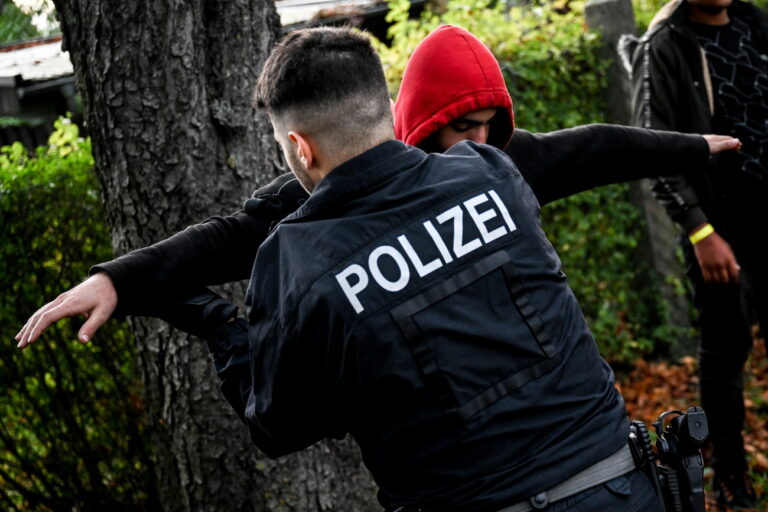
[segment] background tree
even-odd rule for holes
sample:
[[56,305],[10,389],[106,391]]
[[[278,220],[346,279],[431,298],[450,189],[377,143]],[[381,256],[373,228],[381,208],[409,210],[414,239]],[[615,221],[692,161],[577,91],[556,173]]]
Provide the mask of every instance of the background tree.
[[[250,94],[261,65],[280,28],[274,4],[268,0],[176,2],[170,0],[110,2],[106,0],[55,0],[66,49],[70,52],[84,106],[84,119],[92,140],[93,152],[114,248],[117,254],[148,245],[208,216],[234,211],[256,186],[265,182],[284,170],[266,118],[251,107]],[[203,343],[152,319],[136,318],[131,321],[137,339],[140,368],[144,382],[160,501],[165,511],[236,510],[375,510],[373,484],[361,465],[356,446],[349,442],[320,444],[297,455],[273,463],[252,447],[245,430],[222,398]],[[242,286],[228,289],[234,298],[243,296]]]

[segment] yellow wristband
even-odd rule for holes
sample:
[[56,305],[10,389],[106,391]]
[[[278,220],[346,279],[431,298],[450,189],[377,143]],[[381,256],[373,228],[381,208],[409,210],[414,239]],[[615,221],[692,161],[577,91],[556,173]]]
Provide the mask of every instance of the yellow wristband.
[[707,223],[699,229],[689,236],[690,242],[695,245],[714,233],[714,229],[711,224]]

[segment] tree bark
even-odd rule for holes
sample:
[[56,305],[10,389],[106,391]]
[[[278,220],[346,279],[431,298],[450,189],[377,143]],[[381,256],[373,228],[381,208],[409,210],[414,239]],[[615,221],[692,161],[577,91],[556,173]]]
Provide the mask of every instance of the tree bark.
[[[120,254],[152,243],[210,215],[230,213],[238,208],[251,191],[284,170],[266,116],[251,107],[251,92],[260,67],[280,28],[274,4],[268,0],[216,1],[140,0],[54,0],[61,22],[65,49],[70,52],[83,102],[85,123],[90,134],[115,252]],[[135,318],[132,322],[137,340],[153,439],[159,496],[165,511],[244,510],[376,510],[373,482],[361,464],[357,448],[350,440],[339,443],[324,442],[304,452],[276,461],[268,460],[252,446],[246,431],[222,397],[203,342],[151,319]],[[229,290],[240,298],[244,289],[240,286]]]

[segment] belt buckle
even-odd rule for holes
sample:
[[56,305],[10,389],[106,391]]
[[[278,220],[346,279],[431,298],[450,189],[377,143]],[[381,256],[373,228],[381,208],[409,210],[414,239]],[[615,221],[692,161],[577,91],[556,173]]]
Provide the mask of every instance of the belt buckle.
[[530,498],[530,502],[533,509],[538,510],[542,510],[546,508],[549,504],[549,499],[548,495],[546,491],[543,491]]

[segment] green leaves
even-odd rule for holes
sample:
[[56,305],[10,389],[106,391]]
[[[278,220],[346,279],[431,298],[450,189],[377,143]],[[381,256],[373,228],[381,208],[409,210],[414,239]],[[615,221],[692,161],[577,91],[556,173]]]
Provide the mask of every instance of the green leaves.
[[17,41],[32,38],[39,35],[38,31],[33,24],[30,14],[25,14],[12,0],[7,0],[0,3],[0,43],[4,43]]
[[91,187],[95,182],[91,170],[94,163],[91,151],[90,140],[81,138],[79,134],[79,128],[67,117],[63,117],[54,122],[54,130],[49,138],[48,146],[37,148],[34,155],[30,155],[26,147],[20,142],[15,142],[9,146],[0,147],[0,194],[6,191],[28,187],[52,187],[54,181],[66,175],[72,186]]

